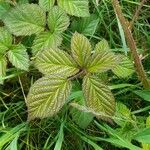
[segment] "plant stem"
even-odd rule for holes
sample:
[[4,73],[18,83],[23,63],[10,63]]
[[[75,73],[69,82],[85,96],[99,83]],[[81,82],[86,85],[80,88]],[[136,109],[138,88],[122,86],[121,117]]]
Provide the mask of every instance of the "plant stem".
[[137,20],[141,10],[144,4],[147,0],[142,0],[138,8],[137,8],[132,20],[130,23],[130,27],[131,31],[134,24],[135,21]]
[[119,1],[117,0],[112,0],[112,2],[115,12],[119,19],[123,28],[127,42],[129,47],[131,51],[132,56],[134,60],[136,72],[137,72],[139,79],[142,83],[143,87],[147,89],[148,88],[150,88],[150,83],[144,70],[144,68],[138,54],[136,44],[133,37],[130,27],[128,22],[123,15],[121,8],[119,4]]
[[78,78],[82,75],[86,74],[86,70],[84,69],[80,69],[82,70],[78,70],[80,71],[75,74],[75,75],[68,77],[69,80],[73,80]]

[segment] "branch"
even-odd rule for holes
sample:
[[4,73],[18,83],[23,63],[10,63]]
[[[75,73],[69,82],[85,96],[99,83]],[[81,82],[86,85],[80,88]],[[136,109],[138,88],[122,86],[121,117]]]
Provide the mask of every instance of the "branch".
[[133,36],[131,32],[131,29],[130,29],[128,21],[127,21],[123,15],[121,8],[119,4],[119,1],[117,0],[112,0],[112,2],[115,12],[119,19],[123,28],[127,42],[131,52],[131,54],[134,60],[136,72],[137,72],[139,80],[140,80],[144,88],[150,88],[150,83],[144,70],[144,68],[138,54],[136,44],[134,40]]
[[138,18],[141,10],[144,4],[147,0],[142,0],[134,15],[132,20],[130,24],[130,29],[132,30],[133,25],[134,23]]

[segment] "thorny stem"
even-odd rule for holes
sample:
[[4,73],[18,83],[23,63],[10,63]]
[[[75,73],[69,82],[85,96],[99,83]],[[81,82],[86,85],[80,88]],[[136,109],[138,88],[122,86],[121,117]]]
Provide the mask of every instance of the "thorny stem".
[[141,82],[144,88],[146,88],[146,89],[150,88],[150,83],[144,70],[144,68],[138,54],[136,44],[135,42],[128,22],[123,15],[120,5],[119,6],[119,1],[117,0],[112,0],[112,2],[115,12],[119,19],[123,28],[127,42],[131,52],[131,54],[134,60],[136,72],[137,72],[139,79]]
[[132,20],[130,23],[130,27],[131,31],[134,24],[135,21],[137,20],[141,10],[144,4],[147,0],[142,0],[138,8],[137,8]]

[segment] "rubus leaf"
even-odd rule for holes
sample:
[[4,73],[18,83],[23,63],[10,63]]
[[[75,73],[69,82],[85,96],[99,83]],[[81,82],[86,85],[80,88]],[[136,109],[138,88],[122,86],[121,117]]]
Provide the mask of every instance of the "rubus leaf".
[[76,32],[81,33],[85,35],[90,36],[94,35],[94,34],[96,31],[97,27],[99,23],[99,17],[98,17],[95,15],[90,15],[90,17],[78,18],[72,22],[71,27],[71,28],[73,32],[78,31]]
[[83,91],[87,107],[88,107],[94,111],[95,112],[100,114],[100,117],[105,118],[103,119],[110,117],[114,115],[115,109],[115,101],[110,89],[105,85],[101,83],[101,80],[93,76],[87,75],[86,75],[83,80]]
[[0,56],[0,84],[3,84],[3,79],[1,78],[5,77],[6,73],[7,61],[5,57],[4,56]]
[[43,32],[41,33],[38,35],[37,35],[35,39],[32,47],[32,51],[33,55],[36,55],[38,52],[49,49],[50,48],[55,48],[61,45],[62,41],[62,38],[60,34],[47,32]]
[[89,40],[84,36],[83,35],[76,32],[73,35],[72,39],[71,40],[71,47],[72,55],[76,62],[82,67],[86,67],[87,64],[89,60],[91,53],[91,46]]
[[10,6],[7,2],[1,1],[0,2],[0,18],[1,20],[10,8]]
[[94,116],[93,114],[88,112],[84,112],[84,111],[79,108],[81,108],[85,106],[85,101],[83,97],[80,98],[76,100],[78,102],[76,103],[71,103],[69,104],[73,107],[70,109],[70,111],[72,118],[72,119],[75,123],[79,125],[79,127],[83,128],[83,129],[87,128],[87,127],[92,121],[94,117]]
[[18,36],[27,35],[36,34],[41,32],[44,31],[44,28],[46,24],[46,15],[44,11],[38,5],[34,4],[21,4],[23,5],[18,5],[9,12],[7,14],[4,19],[4,22],[9,31],[13,33],[14,35]]
[[12,36],[4,27],[0,27],[0,54],[4,54],[5,51],[9,49],[9,48],[12,44]]
[[134,70],[134,66],[132,61],[127,57],[123,55],[119,55],[117,56],[119,60],[118,64],[116,64],[116,66],[112,69],[113,73],[117,75],[118,77],[125,78],[133,74]]
[[28,116],[28,119],[31,120],[35,118],[44,118],[53,116],[62,108],[66,101],[66,100],[70,93],[71,89],[71,81],[70,81],[59,76],[53,75],[55,76],[49,76],[43,77],[35,82],[32,86],[27,97]]
[[48,75],[51,74],[55,74],[60,75],[66,77],[67,77],[71,76],[75,74],[80,70],[77,67],[76,63],[73,60],[70,55],[63,51],[58,49],[54,49],[50,48],[50,49],[44,51],[39,55],[37,56],[35,64],[36,66],[39,70],[41,72],[44,74]]
[[60,7],[65,10],[68,14],[73,15],[79,17],[88,17],[89,15],[88,0],[57,0],[59,7]]
[[39,5],[42,9],[43,7],[43,10],[48,11],[54,6],[55,0],[39,0]]
[[65,10],[63,10],[57,6],[53,7],[49,12],[48,17],[48,26],[51,32],[53,33],[53,32],[57,33],[61,33],[66,30],[69,25],[69,18],[65,12],[63,11]]
[[17,44],[19,45],[14,45],[11,47],[11,51],[10,49],[8,53],[8,58],[9,60],[13,65],[14,66],[17,68],[27,71],[29,67],[29,57],[26,51],[26,48],[21,44]]
[[89,62],[87,66],[87,70],[92,73],[99,73],[107,71],[113,68],[114,68],[114,67],[117,63],[117,59],[115,58],[117,58],[112,52],[106,51],[102,51],[100,52],[96,52],[91,56],[91,60]]
[[97,44],[96,43],[95,52],[107,51],[110,51],[110,48],[108,42],[104,39],[101,41]]

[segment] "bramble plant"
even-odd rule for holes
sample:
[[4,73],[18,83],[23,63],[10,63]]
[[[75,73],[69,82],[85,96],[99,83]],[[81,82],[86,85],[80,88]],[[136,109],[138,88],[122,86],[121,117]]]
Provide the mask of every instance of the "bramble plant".
[[[96,45],[94,51],[92,51],[92,46],[86,37],[78,33],[74,33],[71,42],[71,53],[70,55],[66,52],[58,48],[62,42],[62,34],[68,27],[70,23],[69,18],[66,13],[80,17],[85,17],[89,16],[88,4],[88,0],[76,1],[68,1],[58,0],[57,2],[58,6],[54,6],[55,0],[48,2],[45,0],[40,0],[39,5],[35,4],[25,4],[17,5],[4,15],[1,16],[5,26],[1,28],[0,46],[2,50],[0,63],[2,68],[0,73],[3,79],[6,73],[6,67],[7,63],[6,56],[8,56],[9,61],[17,68],[28,71],[29,67],[29,57],[24,46],[20,42],[15,44],[17,36],[30,36],[34,34],[35,38],[31,48],[32,54],[35,58],[35,65],[44,76],[35,83],[31,88],[27,98],[27,102],[29,118],[30,120],[36,118],[43,118],[55,115],[62,108],[70,94],[72,85],[71,81],[78,78],[84,79],[82,87],[87,108],[92,112],[102,116],[109,117],[113,115],[115,111],[115,101],[113,95],[110,90],[101,80],[97,74],[105,72],[111,69],[118,77],[126,77],[133,73],[133,66],[131,61],[126,57],[122,55],[115,55],[109,48],[107,41],[103,40]],[[15,37],[10,34],[11,32]],[[78,9],[78,11],[74,10]]]
[[[150,150],[150,117],[149,112],[150,108],[149,104],[150,100],[150,84],[149,80],[150,74],[150,59],[149,50],[150,46],[149,25],[149,12],[150,8],[145,0],[133,2],[129,0],[120,1],[116,0],[49,0],[0,0],[0,121],[0,149],[20,150],[21,149],[65,150],[84,149],[90,150],[115,149],[144,150]],[[137,4],[138,7],[133,15],[133,11]],[[142,8],[144,11],[140,14]]]
[[[0,30],[0,51],[1,49],[0,54],[0,75],[1,77],[5,77],[6,73],[7,63],[7,56],[9,60],[12,64],[14,66],[19,69],[21,69],[27,71],[29,67],[29,57],[26,51],[26,49],[24,45],[20,44],[13,44],[13,38],[11,34],[3,27],[1,27]],[[3,80],[0,80],[0,83],[3,83]]]
[[[114,115],[115,109],[115,101],[113,95],[110,90],[101,80],[97,74],[105,72],[111,69],[117,72],[119,65],[117,60],[124,62],[119,55],[119,57],[112,52],[110,50],[106,41],[104,40],[98,43],[95,48],[92,55],[92,49],[90,43],[86,37],[76,32],[73,36],[71,40],[71,53],[70,55],[62,50],[58,49],[51,48],[44,51],[38,55],[35,61],[35,65],[45,76],[38,80],[31,88],[27,98],[27,104],[28,108],[29,120],[36,118],[43,118],[53,116],[62,108],[70,94],[72,85],[71,81],[78,78],[82,78],[83,80],[82,88],[85,99],[86,107],[94,114],[99,114],[96,116],[101,116],[101,118],[108,118]],[[130,67],[132,71],[132,65],[130,65],[129,71],[130,73]]]

